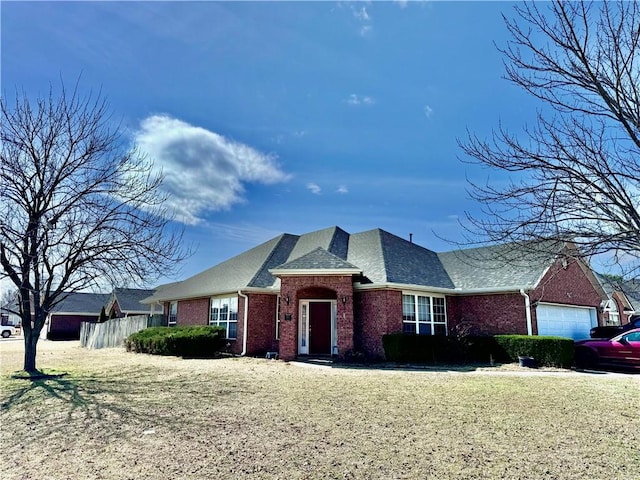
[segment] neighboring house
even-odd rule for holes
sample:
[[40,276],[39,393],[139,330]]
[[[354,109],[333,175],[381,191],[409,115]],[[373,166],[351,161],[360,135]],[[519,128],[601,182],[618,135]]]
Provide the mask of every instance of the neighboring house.
[[154,294],[154,290],[144,289],[115,288],[112,293],[105,307],[105,313],[108,318],[120,318],[137,315],[145,315],[157,313],[162,313],[162,304],[143,305],[140,301]]
[[626,281],[614,276],[610,276],[601,274],[595,274],[607,295],[606,299],[601,306],[601,326],[608,326],[625,325],[631,320],[632,316],[636,316],[640,314],[640,285],[637,281],[631,280]]
[[80,328],[82,322],[96,322],[100,315],[101,309],[110,298],[110,294],[90,293],[70,293],[58,304],[48,314],[42,335],[51,340],[79,340]]
[[260,354],[276,350],[282,359],[293,359],[300,355],[344,355],[354,350],[372,357],[383,357],[382,336],[400,331],[419,334],[446,335],[462,324],[469,324],[484,332],[563,336],[574,338],[588,338],[590,328],[598,324],[598,310],[606,295],[587,264],[560,255],[543,258],[517,254],[505,262],[507,247],[490,247],[439,254],[380,229],[350,234],[336,226],[303,235],[283,234],[235,257],[183,281],[160,287],[145,303],[162,302],[170,324],[183,325],[215,324],[225,328],[232,351],[241,354]]
[[13,305],[7,304],[0,307],[0,325],[5,326],[9,325],[13,326],[17,326],[21,325],[21,319],[18,313],[18,305]]

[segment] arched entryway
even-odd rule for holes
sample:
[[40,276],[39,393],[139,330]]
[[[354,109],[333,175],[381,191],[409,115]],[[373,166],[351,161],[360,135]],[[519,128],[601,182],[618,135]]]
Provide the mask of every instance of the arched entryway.
[[278,347],[280,358],[290,361],[300,355],[335,355],[339,357],[353,349],[354,334],[353,329],[353,284],[351,275],[293,275],[286,271],[287,275],[281,274],[280,296],[283,300],[280,307],[280,337]]

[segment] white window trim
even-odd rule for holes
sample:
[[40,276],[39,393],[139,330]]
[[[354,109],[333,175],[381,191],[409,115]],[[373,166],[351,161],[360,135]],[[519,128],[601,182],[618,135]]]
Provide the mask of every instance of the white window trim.
[[[177,323],[178,309],[178,302],[176,301],[171,301],[170,303],[169,301],[168,313],[167,318],[168,316],[168,325],[176,325]],[[175,304],[175,314],[172,314],[172,308]],[[172,320],[173,317],[173,322]]]
[[309,355],[310,343],[309,316],[311,303],[329,303],[331,306],[330,317],[331,343],[331,354],[338,354],[337,339],[337,300],[325,299],[306,299],[300,301],[299,308],[298,335],[298,353],[302,355]]
[[[414,315],[416,320],[412,322],[405,322],[403,317],[403,332],[404,330],[404,324],[411,324],[416,326],[415,334],[419,334],[418,324],[428,324],[431,328],[431,335],[435,335],[435,325],[444,325],[445,329],[445,335],[448,335],[448,321],[446,299],[445,295],[435,293],[414,291],[402,291],[402,315],[404,318],[404,296],[414,296]],[[426,322],[418,321],[418,297],[430,297],[429,306],[430,311],[429,314],[430,321]],[[438,298],[443,300],[444,316],[444,322],[435,321],[434,303],[432,299]]]
[[621,319],[619,311],[617,307],[617,304],[615,300],[611,298],[606,303],[604,310],[608,315],[607,318],[607,325],[621,325]]
[[281,299],[280,295],[277,295],[276,311],[275,326],[275,340],[279,341],[280,339],[280,330],[281,324],[280,315]]
[[[208,324],[215,326],[226,326],[225,338],[229,340],[237,340],[238,311],[238,306],[239,304],[237,296],[231,295],[233,296],[218,296],[210,298],[209,305]],[[218,317],[216,320],[212,319],[213,303],[215,301],[219,302],[219,306],[223,300],[228,300],[229,309],[227,312],[227,319],[221,321],[218,313]],[[236,336],[232,337],[229,336],[229,326],[232,322],[236,324]],[[231,314],[234,310],[230,307],[235,303],[235,319],[231,321]]]

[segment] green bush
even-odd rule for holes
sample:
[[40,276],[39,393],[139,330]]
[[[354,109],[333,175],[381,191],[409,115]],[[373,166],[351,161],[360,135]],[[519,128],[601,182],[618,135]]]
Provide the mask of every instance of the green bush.
[[179,326],[177,327],[153,327],[144,329],[129,336],[125,341],[125,347],[127,351],[160,355],[178,356],[192,358],[210,358],[216,356],[226,345],[225,328],[216,326]]
[[497,344],[507,357],[512,361],[518,361],[518,356],[524,356],[533,357],[538,365],[545,366],[568,368],[573,364],[574,356],[574,343],[572,339],[559,337],[545,336],[507,335],[497,335],[494,337]]
[[383,336],[383,345],[386,359],[393,362],[404,363],[460,363],[477,362],[488,363],[491,359],[496,362],[517,362],[519,356],[526,356],[533,357],[538,365],[568,368],[573,364],[574,350],[573,340],[559,337],[514,335],[449,337],[396,333]]
[[419,335],[411,334],[395,333],[382,336],[386,360],[401,363],[441,363],[453,361],[455,357],[455,347],[451,338],[442,336]]

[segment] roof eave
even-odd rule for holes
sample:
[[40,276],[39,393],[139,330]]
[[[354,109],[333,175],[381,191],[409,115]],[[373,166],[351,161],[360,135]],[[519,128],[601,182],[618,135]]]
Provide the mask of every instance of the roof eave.
[[206,298],[230,294],[235,294],[239,291],[247,293],[264,293],[271,294],[278,293],[280,290],[273,287],[239,287],[239,288],[215,291],[180,297],[151,297],[141,301],[142,304],[162,303],[165,302],[174,301],[191,300],[201,298]]
[[270,269],[269,272],[276,277],[289,276],[349,276],[362,274],[362,270],[354,268],[347,268],[345,269]]
[[498,294],[509,293],[518,293],[521,291],[530,291],[535,288],[530,285],[520,286],[473,288],[464,289],[460,288],[452,288],[429,286],[412,284],[394,283],[389,282],[385,283],[378,283],[366,284],[354,283],[354,290],[371,290],[385,288],[385,289],[408,290],[415,290],[454,295],[485,294],[500,293]]

